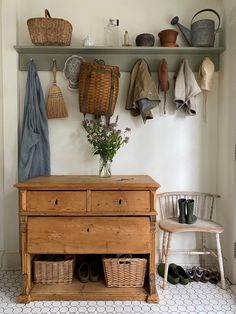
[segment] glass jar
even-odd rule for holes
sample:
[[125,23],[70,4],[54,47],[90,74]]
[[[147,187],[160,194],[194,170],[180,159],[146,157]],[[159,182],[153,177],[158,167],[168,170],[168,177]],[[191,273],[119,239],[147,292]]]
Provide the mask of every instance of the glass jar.
[[110,19],[108,24],[104,29],[104,45],[110,47],[118,47],[119,45],[119,20],[117,19]]

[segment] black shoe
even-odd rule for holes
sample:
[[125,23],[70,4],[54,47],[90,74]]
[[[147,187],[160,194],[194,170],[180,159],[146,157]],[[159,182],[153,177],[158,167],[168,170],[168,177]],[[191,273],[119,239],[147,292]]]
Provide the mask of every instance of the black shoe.
[[89,264],[89,277],[90,281],[94,282],[98,281],[99,278],[101,273],[101,267],[99,261],[94,261]]
[[88,262],[84,261],[86,262],[82,262],[79,267],[78,272],[78,276],[79,280],[83,283],[85,283],[89,281],[89,266]]

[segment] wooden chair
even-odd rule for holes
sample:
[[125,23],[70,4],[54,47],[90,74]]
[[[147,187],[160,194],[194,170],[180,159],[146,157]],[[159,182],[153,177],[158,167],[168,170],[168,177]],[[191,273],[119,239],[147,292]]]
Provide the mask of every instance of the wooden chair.
[[[163,232],[162,252],[161,257],[163,263],[165,263],[165,268],[163,284],[163,289],[165,289],[167,285],[167,280],[171,242],[172,236],[177,233],[195,232],[202,233],[201,243],[202,245],[201,251],[177,252],[183,254],[196,254],[201,256],[210,254],[218,258],[219,267],[221,278],[221,285],[224,290],[225,288],[225,282],[222,256],[220,240],[220,234],[224,231],[223,227],[212,220],[215,199],[221,196],[212,194],[195,192],[167,192],[165,193],[161,193],[157,195],[157,206],[161,215],[161,220],[159,223],[159,227]],[[179,198],[194,199],[194,214],[198,217],[196,222],[193,224],[182,224],[178,222],[179,213],[178,200]],[[206,233],[215,234],[217,251],[207,249],[206,244]]]

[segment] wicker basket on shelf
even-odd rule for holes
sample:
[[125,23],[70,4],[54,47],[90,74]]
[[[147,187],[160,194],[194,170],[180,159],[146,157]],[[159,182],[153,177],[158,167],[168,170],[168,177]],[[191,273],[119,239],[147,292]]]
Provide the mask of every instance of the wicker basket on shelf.
[[143,287],[147,265],[147,259],[143,258],[103,258],[103,266],[105,278],[106,283],[107,287]]
[[80,69],[79,78],[79,101],[80,111],[85,114],[88,113],[96,115],[104,115],[109,117],[113,114],[115,107],[119,89],[119,75],[120,77],[119,67],[115,66],[105,65],[94,63],[82,62]]
[[31,39],[33,44],[41,46],[69,46],[71,42],[72,26],[69,21],[59,18],[51,18],[49,11],[45,8],[45,17],[31,18],[27,20],[27,23]]
[[64,284],[71,283],[73,278],[74,269],[75,261],[75,256],[66,256],[62,257],[54,256],[47,257],[40,256],[36,256],[33,262],[34,264],[34,282],[44,284],[56,284],[60,283]]

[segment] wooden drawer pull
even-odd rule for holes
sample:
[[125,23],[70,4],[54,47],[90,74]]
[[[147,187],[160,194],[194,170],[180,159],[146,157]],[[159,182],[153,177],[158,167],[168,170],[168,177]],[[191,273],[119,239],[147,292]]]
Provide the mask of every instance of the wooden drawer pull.
[[55,201],[55,205],[58,205],[58,200],[56,199]]

